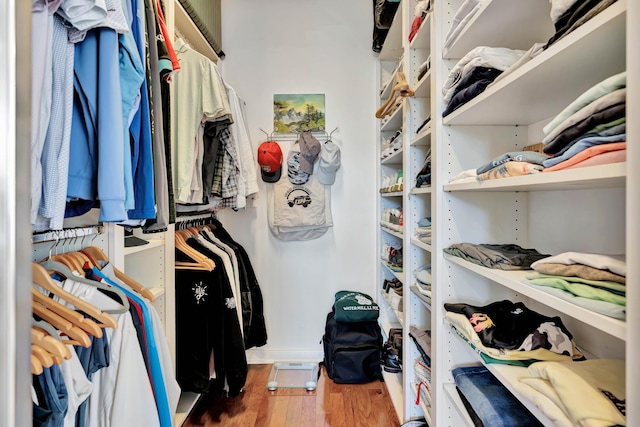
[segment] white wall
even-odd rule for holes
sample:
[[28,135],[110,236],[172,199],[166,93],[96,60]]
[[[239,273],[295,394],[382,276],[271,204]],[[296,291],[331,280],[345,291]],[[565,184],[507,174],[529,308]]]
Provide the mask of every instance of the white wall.
[[[230,233],[249,253],[263,293],[268,333],[268,345],[248,353],[249,363],[295,360],[321,360],[323,348],[319,343],[323,333],[326,314],[330,310],[335,292],[342,289],[357,290],[373,295],[375,288],[375,269],[378,250],[375,246],[375,194],[377,190],[375,171],[377,148],[375,137],[375,89],[376,69],[375,54],[371,51],[372,5],[371,0],[224,0],[222,4],[223,18],[223,49],[227,57],[221,64],[224,78],[247,103],[247,117],[255,151],[265,137],[260,128],[270,132],[273,127],[273,94],[325,93],[326,129],[339,128],[332,139],[342,148],[342,165],[331,191],[334,226],[323,236],[312,241],[283,242],[274,237],[268,229],[266,210],[266,184],[260,181],[260,193],[254,207],[241,212],[224,212],[219,216]],[[285,154],[292,143],[286,140],[281,145]]]

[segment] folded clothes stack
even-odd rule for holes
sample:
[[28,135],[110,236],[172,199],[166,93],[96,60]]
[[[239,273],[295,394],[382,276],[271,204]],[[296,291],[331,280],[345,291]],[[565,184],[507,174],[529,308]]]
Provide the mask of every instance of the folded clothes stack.
[[444,118],[480,94],[503,72],[516,63],[525,52],[520,50],[498,47],[478,46],[469,52],[453,67],[444,83],[442,91],[447,106],[443,114]]
[[548,257],[550,255],[541,254],[535,249],[526,249],[514,244],[482,244],[461,243],[457,244],[453,244],[442,250],[446,253],[459,257],[475,264],[484,266],[490,268],[505,270],[526,270],[531,269],[531,264],[540,259]]
[[624,320],[626,316],[626,264],[624,255],[617,255],[571,252],[565,252],[557,255],[544,258],[535,262],[531,266],[536,272],[528,275],[526,283],[543,291],[598,313]]
[[591,87],[560,112],[543,130],[545,136],[543,140],[545,153],[553,156],[544,161],[545,172],[626,161],[626,72],[622,72],[606,79]]

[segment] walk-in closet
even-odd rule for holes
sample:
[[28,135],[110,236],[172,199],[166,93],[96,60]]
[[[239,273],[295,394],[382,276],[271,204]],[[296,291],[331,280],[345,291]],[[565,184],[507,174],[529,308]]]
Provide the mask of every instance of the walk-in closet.
[[0,426],[246,426],[551,427],[640,425],[640,371],[632,364],[640,345],[637,333],[640,269],[634,258],[640,251],[640,174],[634,166],[640,159],[634,140],[640,136],[640,4],[634,0],[277,0],[31,0],[9,0],[0,5],[0,259],[0,329]]

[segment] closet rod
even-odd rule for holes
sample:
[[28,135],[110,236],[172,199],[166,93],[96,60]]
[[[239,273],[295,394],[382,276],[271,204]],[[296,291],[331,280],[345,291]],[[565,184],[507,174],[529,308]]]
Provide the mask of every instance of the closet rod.
[[175,221],[176,225],[184,222],[193,221],[212,218],[213,219],[217,219],[217,216],[215,212],[208,211],[208,212],[201,214],[184,215],[178,216],[176,217]]
[[[301,132],[290,133],[284,134],[279,134],[274,131],[270,133],[261,128],[258,129],[265,134],[268,140],[272,141],[277,140],[286,141],[291,140],[296,141],[300,136]],[[311,131],[312,135],[317,138],[325,138],[324,142],[331,140],[333,133],[339,130],[339,127],[335,127],[331,132],[328,132],[324,129],[320,131]]]
[[52,230],[40,233],[33,233],[31,240],[33,244],[38,243],[54,241],[102,234],[104,228],[103,225],[94,225],[92,226],[80,227],[57,230]]

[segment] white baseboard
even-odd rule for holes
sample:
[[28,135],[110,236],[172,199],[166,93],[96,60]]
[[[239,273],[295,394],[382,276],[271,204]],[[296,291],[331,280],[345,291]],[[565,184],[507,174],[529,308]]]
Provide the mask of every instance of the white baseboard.
[[323,351],[314,349],[306,350],[272,349],[261,349],[251,349],[246,352],[248,364],[270,364],[279,361],[312,362],[319,362],[323,360],[324,356]]

